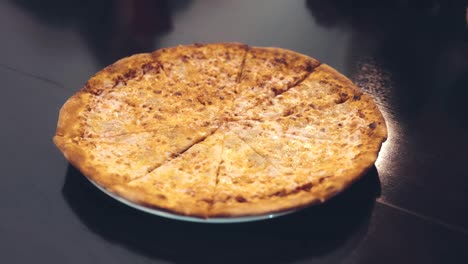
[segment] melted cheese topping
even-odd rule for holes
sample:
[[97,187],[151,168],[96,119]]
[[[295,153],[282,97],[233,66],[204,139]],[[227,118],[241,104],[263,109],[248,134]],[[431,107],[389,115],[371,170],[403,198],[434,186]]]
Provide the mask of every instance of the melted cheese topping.
[[71,98],[62,108],[55,142],[69,160],[87,176],[107,188],[132,201],[183,214],[199,216],[242,215],[277,211],[325,200],[357,178],[374,162],[378,151],[386,136],[385,124],[379,111],[369,96],[363,94],[347,79],[329,67],[301,54],[280,49],[248,47],[240,43],[184,46],[159,50],[151,54],[140,54],[122,60],[108,67],[90,79],[82,91]]

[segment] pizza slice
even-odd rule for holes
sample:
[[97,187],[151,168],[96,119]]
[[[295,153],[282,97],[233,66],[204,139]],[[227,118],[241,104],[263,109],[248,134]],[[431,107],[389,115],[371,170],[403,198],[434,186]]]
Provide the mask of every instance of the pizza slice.
[[186,215],[202,216],[207,216],[212,203],[213,195],[220,163],[224,137],[223,133],[215,133],[207,138],[203,141],[195,145],[172,160],[159,167],[145,176],[125,184],[112,187],[118,194],[134,202],[142,204],[146,206],[159,208]]
[[348,100],[320,109],[315,108],[303,109],[296,112],[292,112],[285,116],[281,115],[276,117],[273,115],[266,117],[261,115],[259,119],[247,119],[229,123],[230,127],[234,127],[238,132],[248,137],[256,136],[262,133],[270,132],[276,135],[285,135],[291,138],[298,138],[328,141],[336,143],[342,143],[357,142],[357,144],[370,144],[370,141],[380,144],[386,139],[387,135],[385,120],[370,96],[365,94],[361,94],[358,96],[353,96]]
[[248,109],[271,99],[285,92],[299,83],[306,78],[319,63],[316,59],[288,50],[276,48],[271,48],[251,47],[248,52],[246,57],[239,84],[235,88],[238,96],[234,103],[234,110],[235,115],[241,114]]
[[[291,123],[283,123],[281,119],[266,122],[246,120],[228,124],[229,130],[235,133],[258,153],[270,161],[284,175],[292,175],[297,186],[307,187],[307,192],[314,192],[313,196],[320,201],[325,200],[342,190],[357,179],[367,171],[376,159],[377,153],[375,149],[379,149],[385,138],[380,135],[373,134],[377,128],[358,126],[354,129],[348,129],[343,132],[338,132],[340,127],[328,127],[324,124],[302,123],[306,126],[291,128]],[[310,131],[322,131],[324,135],[316,135]],[[288,193],[293,192],[285,188],[283,192]],[[307,126],[315,126],[313,129]]]
[[195,96],[187,92],[185,88],[175,83],[162,72],[160,64],[154,61],[153,57],[148,54],[141,54],[120,61],[106,68],[91,79],[82,90],[69,99],[61,109],[57,131],[57,136],[76,137],[109,137],[138,132],[159,130],[161,127],[190,126],[203,130],[217,127],[216,121],[217,113],[210,110],[196,100]]
[[135,133],[106,138],[72,138],[57,136],[54,137],[54,142],[71,164],[78,168],[81,172],[92,180],[104,187],[110,186],[114,184],[126,182],[141,177],[169,160],[174,158],[187,149],[208,137],[211,132],[207,133],[185,127],[179,127],[177,128],[163,128],[159,131]]
[[144,131],[146,129],[138,124],[137,111],[127,100],[121,100],[118,95],[125,96],[129,89],[121,89],[127,86],[128,82],[141,80],[145,74],[150,74],[155,75],[160,80],[165,78],[164,74],[161,74],[160,67],[152,58],[149,54],[138,54],[121,60],[105,68],[96,74],[87,82],[83,88],[68,100],[63,106],[60,111],[56,135],[68,137],[106,137],[138,132]]
[[163,99],[154,98],[139,106],[129,104],[116,98],[106,98],[98,97],[89,93],[79,92],[70,98],[61,109],[56,134],[58,136],[73,138],[76,137],[89,138],[112,137],[116,136],[142,132],[161,131],[172,129],[176,131],[185,129],[209,133],[218,127],[217,116],[208,114],[200,105],[193,105],[179,101],[172,104],[173,98]]
[[167,48],[156,51],[153,55],[161,64],[164,71],[168,77],[180,86],[185,88],[185,92],[192,95],[199,102],[209,109],[213,108],[213,111],[220,111],[230,105],[236,95],[235,90],[231,88],[237,84],[241,71],[243,62],[245,58],[247,50],[247,45],[238,43],[217,43],[213,44],[197,44]]
[[322,64],[315,68],[311,74],[296,86],[279,95],[268,100],[262,100],[259,104],[252,108],[248,109],[239,115],[239,119],[255,119],[255,120],[285,116],[306,111],[310,109],[315,109],[319,110],[334,106],[345,102],[349,99],[355,99],[360,97],[362,93],[351,81],[326,64]]
[[[345,102],[319,110],[320,109],[307,109],[301,112],[293,113],[286,117],[275,118],[275,122],[281,124],[283,131],[289,134],[298,135],[309,138],[328,140],[335,142],[348,142],[365,141],[369,144],[368,140],[374,141],[380,144],[386,139],[387,133],[385,121],[381,113],[376,111],[377,107],[369,95],[362,94]],[[359,137],[355,136],[356,133]]]
[[242,215],[260,213],[264,210],[271,210],[271,207],[264,204],[260,206],[258,202],[272,193],[285,189],[289,189],[294,190],[296,186],[295,182],[294,175],[290,174],[286,175],[281,173],[264,157],[258,153],[233,132],[226,132],[224,140],[224,147],[222,155],[222,160],[217,179],[217,184],[215,190],[213,205],[209,214],[216,216],[223,216]]

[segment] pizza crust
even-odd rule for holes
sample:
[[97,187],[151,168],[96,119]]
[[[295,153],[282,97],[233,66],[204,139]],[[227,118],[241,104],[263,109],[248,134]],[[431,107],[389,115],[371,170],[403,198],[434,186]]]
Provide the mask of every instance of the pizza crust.
[[78,92],[69,99],[63,106],[60,111],[56,133],[57,136],[70,137],[77,137],[82,136],[81,124],[81,120],[83,116],[87,110],[90,106],[94,96],[92,94],[86,93]]
[[55,144],[62,152],[67,160],[76,168],[82,172],[85,176],[98,184],[103,187],[110,186],[124,182],[129,180],[128,178],[120,177],[107,173],[105,169],[98,165],[94,164],[90,162],[92,153],[86,152],[86,150],[80,147],[76,144],[73,144],[70,139],[63,137],[59,136],[55,136],[53,140]]
[[349,187],[372,167],[387,136],[385,121],[377,106],[369,95],[365,94],[348,79],[331,67],[307,56],[292,51],[276,48],[249,47],[239,43],[216,43],[172,47],[145,54],[138,54],[121,60],[105,68],[90,79],[82,89],[68,100],[61,109],[54,142],[69,162],[90,179],[108,190],[132,202],[178,214],[199,217],[232,217],[279,212],[322,203]]

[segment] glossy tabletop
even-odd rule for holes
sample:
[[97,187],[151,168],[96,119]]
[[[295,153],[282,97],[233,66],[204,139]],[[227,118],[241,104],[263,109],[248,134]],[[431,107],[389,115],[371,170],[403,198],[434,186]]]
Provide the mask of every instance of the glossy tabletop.
[[[90,0],[5,0],[0,2],[0,92],[0,165],[0,263],[468,263],[468,103],[468,32],[465,1],[383,1],[311,0],[307,1],[255,0],[222,1]],[[60,107],[95,72],[118,59],[135,53],[148,52],[163,47],[196,42],[220,42],[235,41],[258,46],[278,46],[307,54],[338,69],[375,98],[388,123],[389,138],[384,145],[374,168],[351,188],[324,205],[268,220],[235,224],[206,224],[182,222],[144,213],[113,200],[94,186],[66,161],[52,142]]]

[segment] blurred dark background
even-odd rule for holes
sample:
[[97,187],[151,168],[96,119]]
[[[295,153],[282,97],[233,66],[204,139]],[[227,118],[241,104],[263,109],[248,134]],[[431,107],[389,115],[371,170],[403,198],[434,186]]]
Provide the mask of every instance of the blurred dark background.
[[55,27],[71,27],[77,30],[89,46],[90,49],[101,65],[105,66],[109,63],[132,54],[150,51],[158,47],[157,38],[171,31],[173,26],[172,17],[174,13],[190,4],[191,0],[178,0],[174,1],[158,0],[105,0],[101,1],[85,0],[71,0],[67,1],[51,0],[15,0],[14,3],[28,11],[33,16],[42,22]]

